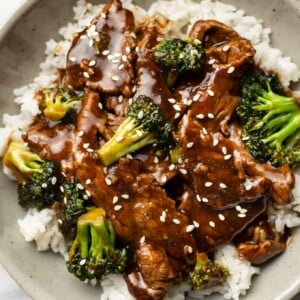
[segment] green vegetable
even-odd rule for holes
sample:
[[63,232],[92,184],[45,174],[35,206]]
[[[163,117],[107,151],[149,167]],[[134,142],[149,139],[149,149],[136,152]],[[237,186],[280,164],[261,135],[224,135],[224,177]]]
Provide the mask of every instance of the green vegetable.
[[212,262],[205,253],[197,253],[196,259],[196,263],[193,271],[189,273],[189,282],[194,289],[197,290],[205,289],[224,284],[224,283],[229,275],[229,272],[227,268],[217,263]]
[[25,208],[34,207],[40,209],[51,206],[56,201],[60,201],[60,170],[58,165],[54,162],[41,159],[41,157],[35,153],[31,152],[30,149],[21,142],[11,142],[3,158],[3,162],[13,173],[16,177],[18,182],[18,190],[19,204]]
[[166,120],[158,105],[154,104],[150,98],[145,96],[141,95],[128,107],[127,117],[118,128],[113,137],[98,150],[99,157],[103,164],[107,166],[114,162],[124,155],[134,152],[143,147],[150,144],[155,144],[158,149],[162,151],[167,151],[173,146],[172,131],[173,127]]
[[243,79],[242,84],[242,95],[238,106],[237,111],[242,123],[242,136],[245,143],[254,157],[259,161],[263,163],[269,161],[276,167],[282,165],[287,164],[294,168],[300,161],[300,109],[297,105],[295,99],[287,96],[283,94],[279,81],[275,76],[269,76],[259,71],[255,71]]
[[117,249],[115,243],[115,233],[112,225],[106,217],[105,211],[101,208],[95,208],[79,217],[77,223],[77,231],[75,239],[72,244],[69,251],[69,259],[67,263],[68,270],[82,281],[95,279],[98,281],[105,275],[112,273],[123,273],[130,260],[129,253],[127,248]]
[[169,87],[173,87],[178,77],[185,73],[189,71],[194,72],[199,72],[202,68],[206,60],[206,55],[201,45],[192,41],[186,41],[176,38],[172,39],[163,41],[156,46],[153,53],[154,60],[161,70],[166,82]]
[[58,121],[62,119],[75,108],[77,104],[81,102],[83,98],[83,93],[79,92],[77,93],[70,89],[66,88],[46,88],[41,90],[42,97],[43,99],[41,105],[42,106],[44,115],[50,120],[54,121]]

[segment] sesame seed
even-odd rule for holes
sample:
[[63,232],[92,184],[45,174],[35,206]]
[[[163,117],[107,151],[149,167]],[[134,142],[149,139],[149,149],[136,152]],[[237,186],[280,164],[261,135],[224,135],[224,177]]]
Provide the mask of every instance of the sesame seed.
[[82,184],[81,183],[77,183],[76,185],[78,189],[83,190],[84,190],[84,188]]
[[187,245],[185,245],[184,248],[185,251],[190,254],[193,253],[193,248],[191,246]]
[[139,52],[140,48],[137,46],[135,49],[136,52]]
[[179,118],[181,114],[178,112],[176,112],[174,116],[174,119],[178,119]]
[[248,191],[252,189],[252,184],[248,182],[247,181],[244,185],[246,190]]
[[214,136],[213,139],[213,145],[214,147],[218,145],[219,141],[219,139]]
[[124,137],[122,136],[117,136],[116,139],[117,142],[120,142],[124,140]]
[[138,114],[137,118],[138,116],[138,119],[142,119],[144,115],[144,112],[141,110]]
[[244,213],[239,213],[238,216],[240,218],[245,218],[246,216],[246,214]]
[[55,185],[57,183],[57,179],[54,175],[51,180],[52,185]]
[[161,179],[162,183],[166,183],[168,179],[169,178],[165,175],[163,175]]
[[200,94],[197,94],[193,96],[193,101],[198,101],[200,98]]
[[133,156],[131,154],[127,154],[126,157],[129,159],[133,159]]
[[176,99],[172,98],[170,98],[169,97],[168,102],[172,104],[176,103]]
[[162,213],[160,217],[160,220],[163,224],[166,220],[166,216],[167,216],[165,211],[162,211]]
[[202,201],[205,203],[209,202],[208,198],[204,197],[203,196]]
[[59,224],[63,224],[63,223],[62,219],[58,218],[57,220]]
[[[63,194],[64,192],[64,187],[62,186],[60,186],[60,190]],[[43,185],[42,186],[43,188]]]
[[214,117],[215,117],[213,113],[208,113],[207,115],[209,119],[214,119]]
[[140,244],[144,244],[146,239],[145,236],[142,236],[140,239]]
[[125,51],[129,54],[131,51],[130,47],[128,46],[126,46],[125,49]]
[[195,227],[195,228],[199,228],[200,224],[196,221],[194,219],[193,223]]
[[207,92],[209,96],[214,96],[215,94],[213,90],[209,89],[208,88]]
[[83,197],[84,200],[88,200],[89,199],[88,195],[84,194]]
[[84,182],[88,185],[92,183],[92,180],[88,178],[88,179]]
[[84,143],[83,146],[84,149],[88,149],[90,145],[90,143]]
[[225,216],[223,214],[219,213],[218,216],[219,220],[224,221],[225,220]]
[[88,152],[91,153],[95,152],[94,151],[94,149],[90,148],[89,148],[85,150]]
[[115,211],[120,211],[122,209],[122,205],[115,205],[114,208]]
[[106,56],[107,55],[111,52],[108,50],[104,50],[102,53],[102,55]]
[[220,183],[219,186],[224,189],[228,187],[227,186],[225,183]]
[[85,192],[88,197],[92,196],[91,195],[90,191],[88,190],[85,191]]
[[106,15],[103,11],[101,14],[102,19],[103,18],[106,19]]
[[204,135],[207,135],[208,133],[207,129],[204,127],[202,129]]
[[118,52],[117,52],[113,55],[117,58],[121,57],[122,53]]
[[110,186],[112,183],[111,179],[108,177],[106,177],[105,180],[106,184]]
[[186,232],[190,233],[191,232],[195,229],[195,226],[193,225],[188,225],[186,228]]
[[119,59],[113,59],[112,62],[114,64],[118,64],[119,63]]
[[240,205],[236,205],[235,208],[237,211],[241,211],[242,207]]
[[213,58],[209,60],[208,63],[210,65],[212,65],[217,61]]
[[205,115],[201,113],[199,114],[197,114],[196,117],[198,119],[204,119],[205,117]]
[[137,136],[142,137],[143,135],[143,131],[141,130],[136,130],[136,132]]
[[222,146],[221,150],[224,155],[228,154],[227,153],[227,148],[224,146]]
[[230,48],[230,45],[225,45],[222,49],[223,52],[227,52]]
[[215,226],[215,222],[211,221],[209,222],[209,226],[214,228]]
[[88,73],[89,72],[84,71],[86,72],[83,72],[83,76],[86,78],[90,78],[90,77]]
[[91,60],[88,65],[91,67],[95,66],[96,65],[96,61],[95,60]]
[[89,42],[89,47],[93,47],[94,42],[93,39],[90,39]]
[[159,159],[156,155],[153,159],[153,161],[155,164],[159,163]]
[[176,165],[175,164],[171,164],[171,166],[170,164],[168,168],[170,172],[171,171],[172,171],[176,169]]
[[84,135],[84,130],[83,132],[82,130],[78,132],[78,136],[81,137]]
[[114,81],[118,81],[119,80],[119,76],[115,75],[110,78]]
[[129,195],[127,194],[123,194],[120,196],[124,199],[129,199]]
[[228,154],[224,156],[225,161],[226,160],[229,160],[230,159],[232,155],[230,154]]
[[47,183],[42,183],[41,187],[43,188],[47,188],[48,184],[47,186]]
[[108,61],[109,60],[112,60],[116,57],[114,55],[110,54],[107,56]]
[[178,104],[174,104],[173,106],[174,110],[179,111],[181,111],[181,108]]
[[199,194],[196,194],[196,198],[198,202],[201,202],[201,198]]
[[190,143],[187,143],[186,147],[188,148],[192,148],[194,144],[193,142],[188,142]]
[[204,185],[206,186],[204,187],[210,187],[214,184],[212,182],[208,181],[207,182],[206,181]]
[[118,67],[119,70],[125,69],[123,68],[125,67],[124,64],[120,64]]
[[69,57],[69,60],[73,62],[77,61],[76,60],[76,57]]
[[119,199],[118,196],[114,196],[112,200],[112,203],[115,204],[117,203]]
[[127,56],[125,55],[122,56],[122,61],[125,62],[129,61],[128,60]]
[[173,221],[173,223],[178,225],[179,223],[180,225],[180,220],[175,218],[171,221]]
[[188,173],[186,169],[181,168],[180,170],[179,168],[180,173],[184,175],[186,175]]
[[236,69],[232,66],[230,67],[229,68],[227,71],[228,74],[230,74],[234,72],[235,70]]
[[82,259],[82,261],[81,259],[79,263],[82,267],[86,262],[86,259]]
[[103,109],[103,105],[100,101],[98,104],[98,107],[101,111]]
[[136,35],[133,31],[130,35],[134,38],[136,38]]
[[202,42],[198,39],[194,39],[194,41],[192,41],[196,44],[201,44]]

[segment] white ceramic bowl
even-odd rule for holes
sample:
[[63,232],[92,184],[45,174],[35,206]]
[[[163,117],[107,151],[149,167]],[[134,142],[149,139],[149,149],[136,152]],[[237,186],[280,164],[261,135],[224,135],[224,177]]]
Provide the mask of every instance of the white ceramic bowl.
[[[21,217],[26,213],[17,205],[16,185],[0,173],[0,262],[28,294],[32,299],[55,300],[99,299],[100,289],[87,286],[68,273],[62,258],[50,253],[39,253],[33,244],[25,243],[18,230],[17,219]],[[46,0],[41,1],[33,0],[27,0],[0,30],[0,116],[5,112],[14,113],[17,109],[13,102],[12,90],[17,87],[30,82],[39,71],[39,62],[43,61],[45,44],[48,39],[57,37],[57,30],[71,19],[73,15],[72,8],[76,1]],[[273,45],[282,49],[285,55],[289,55],[300,67],[300,33],[300,0],[224,0],[225,3],[230,3],[265,21],[265,25],[271,27],[273,32]],[[252,289],[245,299],[250,300],[267,299],[290,299],[300,291],[300,232],[295,230],[291,244],[285,253],[264,267],[261,276],[255,278]],[[136,3],[146,7],[151,1],[136,1]],[[219,295],[213,299],[221,299]]]

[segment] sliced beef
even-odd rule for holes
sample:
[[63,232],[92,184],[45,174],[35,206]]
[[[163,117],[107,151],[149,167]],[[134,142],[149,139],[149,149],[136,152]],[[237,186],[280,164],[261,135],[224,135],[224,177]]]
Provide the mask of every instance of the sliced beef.
[[76,89],[81,89],[86,86],[92,89],[111,94],[123,94],[127,96],[131,96],[135,73],[134,67],[135,55],[134,49],[136,45],[134,32],[135,26],[132,12],[123,8],[120,0],[111,0],[104,8],[102,12],[92,20],[91,25],[76,36],[73,41],[67,57],[67,66],[66,71],[65,84]]

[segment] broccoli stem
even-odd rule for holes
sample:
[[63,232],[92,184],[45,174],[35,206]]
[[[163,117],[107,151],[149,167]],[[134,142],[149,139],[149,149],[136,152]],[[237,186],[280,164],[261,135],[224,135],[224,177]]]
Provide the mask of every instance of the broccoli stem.
[[98,150],[99,157],[103,164],[107,166],[125,155],[133,152],[145,146],[155,142],[155,139],[153,134],[143,130],[143,125],[136,126],[136,120],[131,117],[127,117],[118,128],[113,137],[105,144]]

